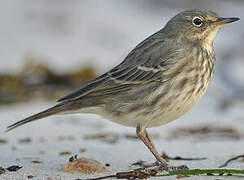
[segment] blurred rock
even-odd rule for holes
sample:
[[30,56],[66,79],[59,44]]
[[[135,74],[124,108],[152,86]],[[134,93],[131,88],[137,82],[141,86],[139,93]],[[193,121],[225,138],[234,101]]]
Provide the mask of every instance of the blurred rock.
[[8,141],[5,139],[0,138],[0,144],[6,144]]
[[24,66],[20,73],[16,74],[0,74],[0,104],[8,103],[12,103],[23,102],[28,101],[34,98],[57,99],[63,96],[73,90],[78,88],[84,84],[90,81],[96,77],[96,75],[93,69],[89,67],[80,69],[76,71],[68,73],[58,74],[47,65],[38,63],[33,60],[29,60]]

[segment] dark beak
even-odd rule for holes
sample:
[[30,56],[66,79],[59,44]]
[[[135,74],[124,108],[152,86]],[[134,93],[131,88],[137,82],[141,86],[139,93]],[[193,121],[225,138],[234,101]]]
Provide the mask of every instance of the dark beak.
[[215,21],[213,21],[213,24],[217,26],[222,25],[229,23],[231,23],[239,20],[239,18],[233,17],[229,18],[225,18],[221,17],[219,18]]

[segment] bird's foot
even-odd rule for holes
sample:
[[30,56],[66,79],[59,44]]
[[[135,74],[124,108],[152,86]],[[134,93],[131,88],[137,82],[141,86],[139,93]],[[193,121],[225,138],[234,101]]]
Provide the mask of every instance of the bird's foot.
[[185,165],[177,166],[170,166],[166,163],[165,162],[163,163],[156,161],[155,163],[149,164],[142,164],[142,167],[136,170],[140,170],[150,173],[154,171],[155,172],[160,172],[167,171],[169,173],[175,173],[182,172],[190,169]]
[[158,165],[155,170],[157,170],[159,172],[166,171],[170,173],[175,173],[182,172],[190,169],[185,165],[177,166],[169,166],[167,163],[163,162],[156,161],[157,166]]
[[[186,171],[190,169],[185,165],[180,165],[182,166],[169,166],[164,169],[164,166],[161,171],[164,170],[170,173],[176,173]],[[161,169],[158,169],[158,173],[160,170]],[[160,166],[159,168],[161,168]]]

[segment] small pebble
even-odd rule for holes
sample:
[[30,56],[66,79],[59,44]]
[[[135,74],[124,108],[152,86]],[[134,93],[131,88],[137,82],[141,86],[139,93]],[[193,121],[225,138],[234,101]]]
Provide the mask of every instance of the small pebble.
[[110,167],[110,164],[108,163],[106,163],[105,166]]
[[33,160],[32,163],[39,164],[37,163],[42,163],[42,162],[37,160]]
[[60,152],[59,155],[70,155],[72,153],[69,151],[62,151],[64,152]]
[[86,152],[87,150],[84,148],[80,148],[79,152],[82,153]]
[[19,143],[24,144],[31,143],[32,141],[32,139],[28,137],[26,138],[21,139],[20,138]]
[[23,167],[20,166],[15,165],[11,166],[7,168],[5,168],[9,171],[14,172],[12,171],[17,171]]

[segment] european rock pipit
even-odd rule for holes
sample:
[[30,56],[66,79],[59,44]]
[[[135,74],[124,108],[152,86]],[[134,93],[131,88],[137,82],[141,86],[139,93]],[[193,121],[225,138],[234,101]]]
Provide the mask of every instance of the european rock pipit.
[[239,20],[239,18],[222,18],[213,12],[204,10],[189,10],[180,13],[174,17],[167,23],[165,27],[147,38],[134,48],[127,56],[124,61],[109,71],[100,76],[80,89],[60,99],[58,104],[51,108],[17,122],[9,126],[7,131],[11,130],[23,124],[55,114],[78,113],[93,113],[98,114],[114,122],[127,126],[136,127],[136,134],[149,149],[161,165],[162,169],[168,171],[177,171],[187,169],[183,167],[172,167],[167,164],[159,154],[152,142],[146,130],[148,128],[163,125],[178,118],[192,108],[200,99],[206,91],[213,76],[215,67],[215,56],[213,48],[213,40],[221,25]]

